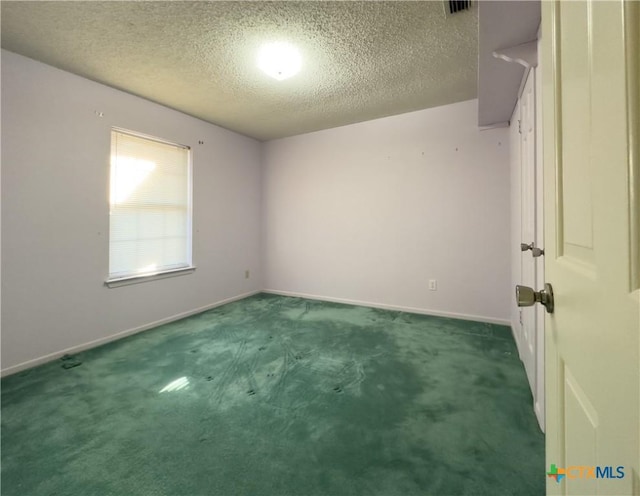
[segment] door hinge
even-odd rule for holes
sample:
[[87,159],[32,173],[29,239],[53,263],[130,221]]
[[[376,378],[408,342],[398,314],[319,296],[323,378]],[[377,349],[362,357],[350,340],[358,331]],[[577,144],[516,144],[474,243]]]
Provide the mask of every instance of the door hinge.
[[522,134],[521,125],[521,121],[519,118],[518,123],[518,133],[521,134]]

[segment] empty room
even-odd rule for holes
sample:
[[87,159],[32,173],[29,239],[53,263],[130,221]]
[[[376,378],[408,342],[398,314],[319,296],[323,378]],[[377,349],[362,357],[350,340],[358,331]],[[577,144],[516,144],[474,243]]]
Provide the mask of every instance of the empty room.
[[426,1],[1,1],[1,495],[322,496],[373,495],[640,495],[640,50],[640,1]]

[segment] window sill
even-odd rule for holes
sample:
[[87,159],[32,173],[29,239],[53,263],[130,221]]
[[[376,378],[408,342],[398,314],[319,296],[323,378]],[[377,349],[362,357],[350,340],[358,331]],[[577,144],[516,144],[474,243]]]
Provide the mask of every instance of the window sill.
[[123,277],[123,278],[111,279],[105,280],[105,285],[110,288],[114,288],[158,280],[173,277],[185,275],[193,273],[196,269],[195,265],[190,267],[180,268],[158,273],[144,275]]

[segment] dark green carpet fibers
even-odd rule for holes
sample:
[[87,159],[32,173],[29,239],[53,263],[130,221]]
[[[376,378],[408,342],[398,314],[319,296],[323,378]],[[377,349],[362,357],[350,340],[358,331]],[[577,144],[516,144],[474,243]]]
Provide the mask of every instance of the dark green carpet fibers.
[[79,366],[62,368],[68,360],[58,360],[2,380],[2,495],[194,495],[329,495],[544,495],[544,443],[533,413],[526,378],[508,327],[261,294],[76,355]]

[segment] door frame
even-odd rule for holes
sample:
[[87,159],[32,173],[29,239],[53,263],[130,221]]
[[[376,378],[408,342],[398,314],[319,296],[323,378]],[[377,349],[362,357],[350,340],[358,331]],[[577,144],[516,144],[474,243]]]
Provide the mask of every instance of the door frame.
[[[537,247],[544,248],[543,173],[542,134],[542,127],[541,70],[539,66],[532,66],[526,68],[523,74],[516,105],[512,119],[520,121],[522,97],[528,78],[533,78],[532,82],[534,93],[535,152],[533,192],[531,196],[534,200],[535,234],[533,240],[523,239],[522,216],[522,207],[524,199],[522,192],[523,183],[522,168],[522,151],[520,134],[518,134],[518,150],[511,150],[511,154],[517,153],[517,174],[515,178],[516,184],[511,184],[517,193],[517,201],[513,206],[517,209],[517,233],[511,238],[516,244],[514,251],[516,259],[514,263],[519,267],[512,278],[514,284],[523,284],[521,265],[523,258],[519,248],[519,243],[535,241]],[[522,361],[526,345],[522,329],[522,312],[535,312],[535,339],[533,371],[533,376],[529,382],[533,399],[533,408],[541,430],[545,432],[545,346],[544,337],[545,323],[544,308],[540,305],[530,308],[518,308],[518,318],[512,322],[513,331]],[[545,278],[544,269],[544,256],[532,259],[536,265],[535,281],[526,281],[526,285],[533,284],[537,290],[543,287]],[[519,126],[519,122],[512,122],[511,126]],[[540,43],[540,29],[537,42],[538,48]]]

